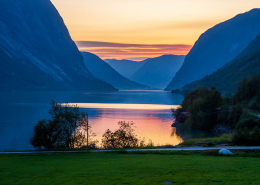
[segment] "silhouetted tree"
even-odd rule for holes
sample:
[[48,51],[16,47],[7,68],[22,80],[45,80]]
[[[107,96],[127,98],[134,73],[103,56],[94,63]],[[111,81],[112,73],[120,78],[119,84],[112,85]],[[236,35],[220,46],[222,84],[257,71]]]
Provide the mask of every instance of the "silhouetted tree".
[[46,148],[50,148],[51,146],[51,139],[50,135],[49,126],[48,122],[46,120],[42,120],[38,122],[38,123],[34,128],[34,132],[33,136],[30,140],[30,143],[36,148],[37,148],[41,149],[42,147]]
[[72,148],[84,146],[86,142],[85,132],[89,130],[89,126],[87,120],[87,113],[80,111],[77,106],[70,106],[67,102],[64,106],[52,100],[51,104],[51,108],[48,113],[51,115],[51,119],[47,121],[43,120],[39,121],[37,125],[34,128],[34,134],[30,141],[33,146],[37,148]]

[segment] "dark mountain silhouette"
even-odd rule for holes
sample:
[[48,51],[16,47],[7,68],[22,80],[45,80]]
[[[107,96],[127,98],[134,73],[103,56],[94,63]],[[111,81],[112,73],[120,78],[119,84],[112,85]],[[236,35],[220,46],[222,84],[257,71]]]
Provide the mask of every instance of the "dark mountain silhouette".
[[164,55],[159,57],[148,60],[145,64],[130,77],[130,80],[132,80],[149,86],[158,88],[162,89],[166,87],[175,75],[182,65],[185,57],[184,55],[176,56],[178,55]]
[[49,0],[1,0],[0,3],[0,87],[1,90],[116,90],[113,86],[94,77],[86,68],[83,61],[83,57],[72,40],[64,23],[58,12]]
[[97,56],[91,53],[87,52],[82,52],[83,58],[84,58],[84,62],[86,66],[90,71],[93,75],[99,79],[111,84],[115,87],[119,89],[126,90],[137,90],[144,89],[146,90],[151,89],[151,88],[145,85],[139,84],[135,82],[131,81],[120,74],[108,64],[101,59]]
[[232,60],[247,47],[250,42],[260,33],[260,9],[254,9],[250,11],[243,14],[240,14],[229,20],[219,24],[208,30],[202,34],[189,53],[186,57],[183,65],[171,82],[165,90],[177,89],[196,80],[198,80],[215,71],[223,66]]
[[104,60],[113,68],[122,75],[127,78],[128,78],[135,72],[145,64],[149,59],[147,59],[143,61],[139,62],[130,60],[123,60],[109,59]]
[[250,43],[244,51],[240,53],[236,59],[227,64],[223,67],[212,74],[209,75],[205,77],[200,80],[194,82],[183,87],[182,90],[185,89],[192,90],[198,87],[205,87],[203,86],[209,87],[214,86],[220,91],[225,94],[235,93],[238,85],[241,80],[242,80],[244,76],[249,78],[254,74],[260,73],[260,35],[258,35],[255,40]]

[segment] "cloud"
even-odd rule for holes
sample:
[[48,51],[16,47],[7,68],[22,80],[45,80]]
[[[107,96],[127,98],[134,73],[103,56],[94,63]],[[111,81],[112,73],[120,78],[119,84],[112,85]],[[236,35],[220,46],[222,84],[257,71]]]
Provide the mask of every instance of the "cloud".
[[189,52],[192,47],[191,45],[185,45],[179,44],[175,45],[163,44],[156,44],[152,45],[146,44],[136,44],[116,43],[108,42],[88,41],[77,41],[76,43],[80,51],[87,51],[93,53],[97,55],[103,59],[109,58],[124,59],[142,59],[160,56],[166,54],[185,55]]

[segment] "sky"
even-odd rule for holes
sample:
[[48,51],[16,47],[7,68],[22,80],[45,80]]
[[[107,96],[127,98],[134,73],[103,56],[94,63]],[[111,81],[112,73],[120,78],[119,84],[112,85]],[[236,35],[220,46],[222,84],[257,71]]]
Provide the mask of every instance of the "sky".
[[240,13],[243,13],[254,8],[260,8],[260,0],[51,0],[61,15],[69,31],[71,36],[81,51],[88,51],[96,54],[103,59],[111,58],[122,59],[142,60],[146,58],[156,57],[165,54],[169,54],[186,55],[203,32],[217,24],[231,18]]

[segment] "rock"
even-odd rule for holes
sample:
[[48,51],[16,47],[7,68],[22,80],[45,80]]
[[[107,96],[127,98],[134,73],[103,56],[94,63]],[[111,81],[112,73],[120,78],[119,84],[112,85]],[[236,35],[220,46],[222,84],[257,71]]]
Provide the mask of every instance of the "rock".
[[220,151],[219,149],[219,154],[230,155],[228,154],[233,154],[233,153],[226,149],[221,149]]
[[165,185],[170,184],[176,184],[174,182],[166,181],[165,182],[161,183]]

